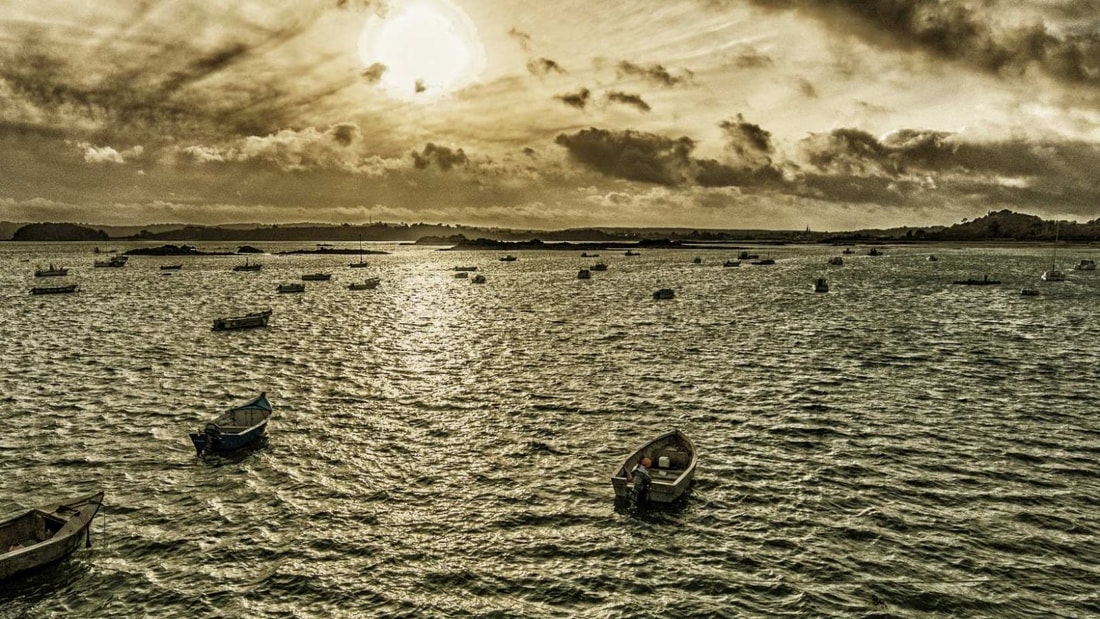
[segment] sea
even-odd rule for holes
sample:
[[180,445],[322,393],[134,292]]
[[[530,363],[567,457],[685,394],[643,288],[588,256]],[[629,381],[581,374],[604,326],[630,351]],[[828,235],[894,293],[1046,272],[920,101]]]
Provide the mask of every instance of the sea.
[[[825,264],[843,248],[823,245],[736,246],[638,252],[518,251],[512,263],[495,251],[443,251],[438,247],[373,243],[364,270],[347,267],[358,255],[282,254],[312,244],[264,243],[260,272],[233,272],[246,256],[132,257],[124,268],[94,268],[93,244],[0,243],[0,511],[5,514],[100,488],[107,494],[86,547],[53,566],[0,583],[0,618],[677,617],[1100,617],[1100,318],[1100,271],[1072,271],[1077,259],[1100,259],[1100,246],[1063,246],[1056,256],[1067,282],[1040,281],[1053,256],[1045,247],[885,245],[877,257],[855,244],[840,267]],[[671,428],[688,434],[699,452],[695,482],[677,504],[639,509],[616,502],[609,477],[636,447]],[[264,391],[275,408],[266,439],[237,454],[197,456],[187,434]],[[271,308],[267,328],[213,332],[213,319]],[[330,282],[307,282],[302,294],[276,294],[276,287],[315,272],[332,273]],[[745,250],[776,260],[774,265],[722,266]],[[31,286],[79,284],[74,295],[30,295]],[[68,278],[34,278],[34,268],[52,263],[71,268]],[[487,282],[455,278],[456,266],[476,266]],[[577,272],[600,260],[609,268],[580,281]],[[987,277],[1000,284],[966,287],[953,281]],[[375,290],[348,290],[367,277],[381,278]],[[236,244],[199,243],[203,251],[235,251]],[[658,288],[673,288],[674,299],[654,300]],[[829,292],[814,293],[815,279],[827,278]]]

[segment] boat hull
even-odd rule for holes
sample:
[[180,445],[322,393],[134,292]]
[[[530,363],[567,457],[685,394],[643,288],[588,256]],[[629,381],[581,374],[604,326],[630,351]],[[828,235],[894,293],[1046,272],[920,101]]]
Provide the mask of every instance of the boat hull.
[[200,456],[206,453],[224,453],[236,451],[254,444],[266,434],[268,423],[273,410],[266,397],[266,393],[261,393],[258,397],[242,405],[230,409],[200,430],[188,435]]
[[[88,541],[88,532],[94,517],[101,507],[104,493],[99,492],[74,498],[59,503],[30,510],[0,522],[0,569],[0,580],[4,580],[62,560]],[[58,530],[48,539],[13,550],[8,549],[35,535],[32,531],[40,524],[47,526],[59,526]]]
[[[697,466],[697,453],[691,440],[679,430],[673,430],[646,442],[629,455],[611,477],[612,484],[617,499],[631,499],[631,483],[628,475],[643,457],[648,457],[654,462],[650,470],[652,478],[648,499],[652,503],[672,503],[680,498],[693,481]],[[665,467],[660,466],[662,456],[669,459],[669,466]]]

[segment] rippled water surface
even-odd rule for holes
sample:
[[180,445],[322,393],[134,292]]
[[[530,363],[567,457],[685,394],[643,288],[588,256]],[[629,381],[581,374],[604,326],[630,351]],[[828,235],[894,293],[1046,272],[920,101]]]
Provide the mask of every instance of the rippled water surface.
[[[844,266],[826,267],[830,247],[762,247],[778,264],[722,268],[735,251],[602,252],[610,270],[577,281],[577,270],[594,262],[574,252],[525,252],[509,264],[495,254],[390,246],[365,269],[346,268],[356,257],[264,255],[261,273],[233,273],[241,257],[135,258],[124,269],[95,269],[90,245],[0,244],[0,508],[5,512],[100,486],[106,505],[94,524],[94,546],[43,572],[0,584],[0,617],[354,617],[371,616],[1092,617],[1100,614],[1100,414],[1097,391],[1100,272],[1072,272],[1064,284],[1037,280],[1051,258],[1045,249],[887,247],[884,256],[846,255]],[[609,474],[645,438],[675,427],[691,435],[701,454],[696,484],[681,504],[640,514],[615,506]],[[267,440],[238,456],[197,459],[186,433],[263,389],[276,407]],[[50,261],[71,266],[77,295],[32,296],[33,269]],[[213,333],[212,318],[265,307],[274,309],[267,329]],[[307,282],[305,294],[275,294],[275,286],[314,271],[333,272],[331,282]],[[489,280],[483,286],[452,277],[456,265],[477,265]],[[1004,282],[997,287],[954,286],[951,281],[987,274]],[[371,275],[383,279],[377,290],[349,291],[346,284]],[[657,287],[674,287],[676,299],[653,301]],[[1099,252],[1067,249],[1066,265]],[[812,281],[827,275],[831,292],[813,294]],[[165,275],[158,265],[177,262],[183,270]],[[1023,285],[1040,288],[1038,297],[1019,296]]]

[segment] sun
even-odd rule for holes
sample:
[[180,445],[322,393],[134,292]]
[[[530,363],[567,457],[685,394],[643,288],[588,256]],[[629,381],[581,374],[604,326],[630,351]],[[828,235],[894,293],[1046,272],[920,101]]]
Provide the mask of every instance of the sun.
[[460,89],[476,80],[484,68],[485,63],[483,46],[473,23],[463,10],[448,0],[404,0],[396,4],[384,17],[372,16],[365,24],[358,43],[359,56],[365,67],[384,66],[379,83],[391,97],[410,101],[427,101],[434,100]]

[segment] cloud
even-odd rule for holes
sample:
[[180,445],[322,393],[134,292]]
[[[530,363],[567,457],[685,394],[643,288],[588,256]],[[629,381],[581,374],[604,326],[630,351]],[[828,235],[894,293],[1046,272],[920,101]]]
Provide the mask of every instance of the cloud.
[[86,163],[99,164],[105,163],[116,164],[125,164],[128,159],[139,157],[143,154],[144,148],[140,145],[121,151],[121,152],[110,146],[96,146],[86,142],[80,142],[76,146],[83,154],[83,159]]
[[508,35],[516,41],[525,52],[530,51],[532,38],[531,35],[525,32],[521,31],[514,27],[513,27],[508,30]]
[[640,95],[627,93],[616,91],[609,91],[606,96],[608,101],[612,103],[618,103],[631,106],[643,112],[651,112],[651,107]]
[[380,81],[388,68],[383,63],[375,62],[361,72],[361,76],[371,83],[376,83]]
[[673,139],[658,135],[630,130],[618,131],[590,128],[570,135],[560,133],[554,141],[564,147],[575,161],[609,176],[663,185],[679,185],[688,182],[691,176],[692,161],[690,157],[695,145],[691,139],[684,137]]
[[376,156],[366,154],[361,146],[362,138],[360,126],[353,123],[337,123],[323,130],[312,128],[297,130],[286,129],[263,136],[248,136],[225,146],[195,144],[184,146],[168,151],[169,155],[175,154],[181,161],[208,165],[227,163],[255,163],[272,165],[284,171],[331,170],[361,174],[378,175],[390,166],[386,161]]
[[587,88],[581,88],[578,92],[562,95],[556,95],[555,98],[560,100],[567,105],[579,109],[585,109],[591,97],[591,91]]
[[528,62],[526,66],[529,72],[534,75],[546,75],[552,72],[565,75],[566,71],[557,62],[548,58],[542,57]]
[[412,151],[411,155],[413,159],[415,168],[422,170],[434,165],[445,172],[456,166],[465,166],[470,160],[461,148],[455,149],[428,142],[421,152]]
[[616,67],[618,75],[622,77],[640,77],[659,84],[669,87],[680,85],[690,80],[693,75],[691,71],[682,70],[680,75],[674,75],[662,65],[658,64],[642,65],[623,60]]
[[798,77],[800,78],[796,78],[796,84],[800,93],[805,97],[810,98],[818,98],[818,94],[816,89],[811,82],[804,78]]
[[[1100,86],[1100,37],[1096,37],[1094,25],[1080,32],[1057,33],[1041,22],[1023,26],[1007,26],[999,16],[1017,8],[1014,4],[992,0],[980,4],[961,0],[921,0],[870,2],[863,0],[749,0],[758,6],[770,9],[799,11],[817,18],[834,30],[845,35],[854,35],[873,45],[903,51],[918,50],[931,56],[957,62],[982,71],[1003,76],[1019,77],[1033,67],[1053,79],[1072,85]],[[1095,6],[1088,9],[1095,17]]]

